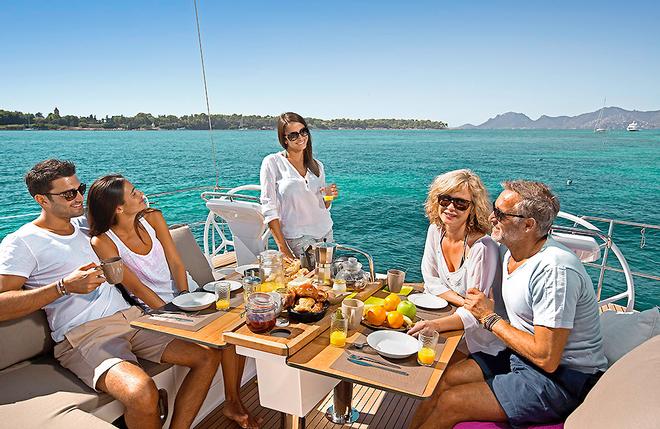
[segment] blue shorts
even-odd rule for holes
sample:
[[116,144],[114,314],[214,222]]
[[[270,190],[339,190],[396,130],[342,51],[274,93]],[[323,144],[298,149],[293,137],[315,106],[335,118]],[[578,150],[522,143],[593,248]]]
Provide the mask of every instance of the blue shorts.
[[480,367],[488,384],[508,418],[510,424],[514,427],[531,424],[561,422],[580,404],[588,392],[603,373],[587,374],[562,366],[552,373],[547,373],[509,349],[505,349],[495,356],[479,352],[469,355]]

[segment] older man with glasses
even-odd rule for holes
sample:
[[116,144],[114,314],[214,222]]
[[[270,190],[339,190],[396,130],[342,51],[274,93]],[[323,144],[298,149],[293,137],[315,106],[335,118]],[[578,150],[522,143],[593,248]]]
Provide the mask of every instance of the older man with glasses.
[[468,359],[449,368],[443,377],[438,394],[434,396],[438,402],[433,411],[419,427],[450,428],[460,421],[507,421],[515,426],[562,421],[578,406],[606,368],[607,362],[604,354],[599,326],[598,307],[591,279],[577,257],[567,248],[553,240],[549,235],[550,228],[559,211],[559,200],[543,183],[526,181],[503,182],[504,190],[495,201],[490,219],[493,225],[492,238],[509,248],[503,260],[502,296],[509,321],[504,320],[493,311],[493,304],[481,291],[469,289],[464,305],[484,326],[502,340],[508,348],[494,356],[474,352]]

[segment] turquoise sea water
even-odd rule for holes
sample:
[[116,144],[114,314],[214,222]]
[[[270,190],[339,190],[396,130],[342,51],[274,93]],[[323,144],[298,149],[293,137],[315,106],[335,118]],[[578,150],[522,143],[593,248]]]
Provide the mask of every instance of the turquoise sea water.
[[[313,130],[314,153],[326,166],[328,181],[336,182],[340,188],[340,198],[332,205],[336,241],[364,249],[373,255],[378,271],[396,267],[407,270],[407,280],[420,280],[420,262],[428,223],[424,216],[423,205],[428,185],[437,174],[457,168],[471,168],[480,175],[493,196],[500,193],[500,181],[516,178],[540,180],[550,184],[560,197],[563,210],[576,214],[598,216],[660,225],[660,130],[634,133],[619,131],[597,134],[589,131],[551,130],[467,130],[425,131],[353,130],[325,131]],[[121,172],[148,194],[202,185],[213,185],[215,181],[208,132],[198,131],[85,132],[79,131],[23,131],[19,132],[0,132],[2,155],[0,167],[0,217],[39,211],[26,190],[22,177],[33,164],[46,158],[57,157],[75,161],[81,180],[90,184],[96,177],[109,172]],[[213,138],[216,143],[221,187],[258,183],[260,161],[267,154],[280,150],[275,131],[214,131]],[[617,225],[614,236],[634,271],[660,274],[660,233],[646,231],[646,246],[640,250],[640,232]],[[171,223],[205,220],[207,212],[198,191],[163,197],[154,201]],[[660,305],[660,283],[636,279],[637,309]],[[0,239],[31,218],[13,218],[0,221]],[[623,276],[608,272],[605,291],[623,291]]]

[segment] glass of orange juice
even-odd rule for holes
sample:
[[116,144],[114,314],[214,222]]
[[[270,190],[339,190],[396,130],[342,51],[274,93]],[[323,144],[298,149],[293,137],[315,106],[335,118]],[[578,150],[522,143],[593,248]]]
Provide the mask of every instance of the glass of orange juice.
[[345,347],[346,341],[348,330],[348,319],[339,314],[341,313],[336,313],[332,315],[330,333],[330,344],[337,347]]
[[322,195],[323,193],[323,198],[325,202],[332,202],[334,199],[334,195],[332,191],[332,185],[334,184],[327,184],[324,189]]
[[215,290],[216,304],[216,310],[226,310],[230,308],[230,293],[231,283],[224,281],[216,282],[214,289]]
[[417,360],[420,365],[427,366],[431,366],[434,364],[436,356],[436,348],[439,338],[439,333],[432,329],[425,329],[418,334],[418,339],[419,347]]

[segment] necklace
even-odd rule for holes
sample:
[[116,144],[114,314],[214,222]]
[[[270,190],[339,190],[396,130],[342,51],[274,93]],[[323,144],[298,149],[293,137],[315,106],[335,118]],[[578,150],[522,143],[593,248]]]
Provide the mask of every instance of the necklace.
[[[467,241],[468,235],[467,228],[466,230],[463,242],[463,248],[461,260],[459,265],[454,272],[458,272],[462,267],[465,261],[467,249]],[[442,243],[446,234],[443,233],[440,240],[440,245],[442,248]]]

